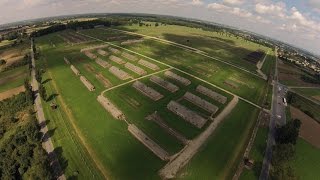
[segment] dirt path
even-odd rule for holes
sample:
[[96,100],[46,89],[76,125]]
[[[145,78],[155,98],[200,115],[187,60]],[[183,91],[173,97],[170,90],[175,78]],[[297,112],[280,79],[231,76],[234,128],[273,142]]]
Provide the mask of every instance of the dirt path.
[[300,120],[302,124],[301,125],[299,136],[311,144],[320,149],[320,137],[319,139],[320,133],[320,124],[318,123],[313,119],[298,109],[294,107],[290,106],[291,117],[294,119],[298,119]]
[[[50,166],[52,166],[55,177],[60,180],[65,180],[66,178],[62,169],[59,162],[54,150],[54,146],[51,140],[51,137],[45,137],[46,134],[48,134],[48,128],[46,124],[46,119],[44,115],[43,109],[39,92],[39,85],[35,77],[36,72],[35,71],[35,64],[34,53],[33,50],[31,54],[32,62],[32,69],[31,73],[32,79],[31,84],[33,92],[35,92],[34,109],[35,107],[36,114],[40,128],[41,126],[40,132],[44,135],[42,139],[42,145],[48,154],[50,159]],[[33,46],[32,40],[31,41],[31,50]]]
[[214,120],[205,131],[201,133],[198,137],[193,140],[183,149],[171,159],[169,163],[168,163],[159,171],[159,175],[164,179],[170,179],[175,177],[179,170],[185,166],[192,158],[198,151],[203,144],[205,143],[208,138],[215,130],[218,126],[221,121],[228,115],[237,104],[239,99],[236,95],[231,101],[225,108]]
[[25,90],[24,86],[20,86],[12,89],[10,89],[4,92],[0,93],[0,101],[1,101],[3,100],[11,97],[25,91]]

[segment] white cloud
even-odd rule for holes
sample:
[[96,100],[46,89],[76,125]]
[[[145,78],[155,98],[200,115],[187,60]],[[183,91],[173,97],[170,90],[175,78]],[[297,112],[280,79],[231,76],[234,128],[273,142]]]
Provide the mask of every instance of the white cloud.
[[273,4],[268,4],[268,5],[260,3],[257,3],[255,6],[255,11],[260,14],[267,14],[275,16],[282,18],[285,18],[286,16],[286,9],[285,4],[281,3]]
[[303,26],[307,28],[312,28],[310,29],[316,30],[320,32],[320,23],[316,23],[318,22],[312,20],[306,16],[301,13],[301,12],[297,10],[298,9],[294,7],[291,9],[291,13],[292,13],[289,17],[289,19],[296,21],[298,23]]
[[193,5],[200,6],[204,4],[204,2],[200,0],[192,0],[191,4]]
[[240,5],[244,3],[244,0],[223,0],[223,3],[233,5]]
[[252,16],[253,15],[252,13],[247,11],[243,9],[241,9],[237,7],[230,7],[222,4],[216,3],[211,3],[210,5],[209,3],[207,7],[210,9],[212,9],[216,11],[221,12],[229,13],[235,15],[239,17],[242,17],[247,18]]

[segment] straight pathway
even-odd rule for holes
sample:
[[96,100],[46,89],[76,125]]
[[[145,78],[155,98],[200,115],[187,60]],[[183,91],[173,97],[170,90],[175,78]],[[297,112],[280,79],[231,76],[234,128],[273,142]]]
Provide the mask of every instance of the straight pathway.
[[223,110],[213,121],[206,130],[193,140],[184,148],[167,163],[159,172],[160,176],[164,179],[170,179],[175,178],[175,177],[179,170],[185,166],[199,150],[201,147],[215,130],[218,126],[225,118],[234,108],[237,104],[239,99],[236,95]]
[[[183,70],[177,68],[173,66],[169,65],[165,63],[152,58],[144,55],[140,53],[130,50],[126,48],[124,48],[118,45],[113,44],[113,43],[102,40],[85,34],[78,32],[77,33],[90,38],[98,41],[103,42],[110,45],[127,51],[138,55],[145,58],[153,61],[171,68],[185,74],[190,76],[198,80],[207,84],[223,91],[234,96],[238,97],[239,99],[244,101],[258,108],[262,108],[261,106],[256,104],[256,103],[251,102],[251,101],[237,95],[216,85],[200,78]],[[264,109],[263,110],[267,112],[270,110]]]
[[[223,60],[219,58],[208,55],[209,54],[205,52],[198,49],[194,48],[181,44],[167,40],[166,40],[159,38],[142,34],[132,32],[118,29],[108,28],[109,29],[125,33],[135,35],[137,35],[151,39],[157,40],[159,42],[172,45],[186,50],[191,51],[195,53],[220,62],[228,65],[233,67],[250,74],[260,78],[266,80],[266,78],[259,75],[242,67],[229,62]],[[102,28],[98,28],[102,30],[108,30],[103,28]]]
[[46,124],[46,120],[44,115],[43,108],[41,102],[41,98],[39,92],[39,85],[35,77],[36,72],[35,69],[35,63],[33,47],[33,39],[31,39],[31,52],[32,64],[32,68],[31,72],[32,80],[31,84],[33,92],[35,92],[35,102],[34,107],[36,111],[38,122],[41,128],[40,132],[42,132],[43,136],[42,141],[43,139],[42,145],[48,154],[50,159],[51,159],[51,165],[53,169],[54,174],[58,180],[65,180],[66,178],[63,172],[57,157],[54,151],[54,147],[49,134],[48,133],[48,129]]

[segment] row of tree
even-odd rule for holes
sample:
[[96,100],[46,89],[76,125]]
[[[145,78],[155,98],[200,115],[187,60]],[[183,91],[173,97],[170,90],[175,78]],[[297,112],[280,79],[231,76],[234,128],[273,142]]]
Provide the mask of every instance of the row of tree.
[[40,127],[38,126],[36,118],[33,111],[33,94],[28,79],[26,79],[24,84],[26,91],[6,100],[0,101],[0,179],[52,179],[53,177],[50,167],[49,157],[41,145],[41,139],[43,135],[39,133]]
[[297,140],[299,136],[299,130],[301,125],[301,121],[297,119],[287,122],[287,124],[276,129],[276,136],[275,138],[276,144],[273,148],[272,159],[271,164],[272,162],[272,166],[270,174],[271,179],[279,180],[286,179],[297,179],[294,168],[292,167],[291,163],[295,156],[295,146],[297,142]]

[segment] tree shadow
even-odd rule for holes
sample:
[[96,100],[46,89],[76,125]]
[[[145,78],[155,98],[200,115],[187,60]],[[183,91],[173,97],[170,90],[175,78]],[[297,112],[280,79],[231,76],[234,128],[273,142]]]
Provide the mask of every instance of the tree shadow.
[[62,175],[68,166],[68,160],[63,157],[63,151],[62,147],[56,147],[53,151],[49,153],[49,155],[50,165],[53,170],[55,177],[58,177]]
[[50,120],[46,120],[44,121],[39,124],[41,130],[43,128],[50,123]]
[[49,78],[45,80],[40,84],[46,84],[46,83],[51,81],[53,79]]
[[52,94],[48,97],[46,101],[48,102],[52,100],[60,94],[52,93],[54,94]]
[[42,140],[43,142],[47,142],[49,139],[49,138],[53,136],[55,131],[56,131],[57,128],[55,128],[48,130],[44,135],[43,133]]

